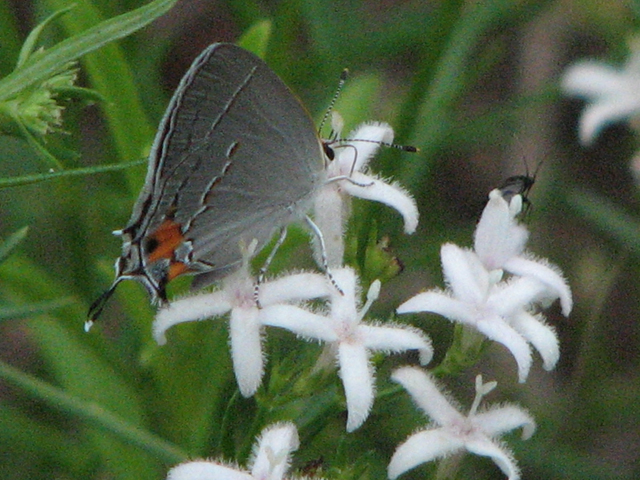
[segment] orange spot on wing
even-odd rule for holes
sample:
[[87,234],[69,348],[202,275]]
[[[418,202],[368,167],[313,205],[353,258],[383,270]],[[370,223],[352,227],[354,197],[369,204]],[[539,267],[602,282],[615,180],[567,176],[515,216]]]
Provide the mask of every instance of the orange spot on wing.
[[148,261],[153,262],[165,258],[171,259],[176,248],[185,240],[181,230],[181,224],[177,223],[170,219],[166,219],[153,234],[149,236],[147,242],[155,246],[149,253]]
[[179,262],[172,262],[169,267],[169,270],[167,276],[167,281],[170,281],[180,275],[188,271],[188,267],[185,263]]

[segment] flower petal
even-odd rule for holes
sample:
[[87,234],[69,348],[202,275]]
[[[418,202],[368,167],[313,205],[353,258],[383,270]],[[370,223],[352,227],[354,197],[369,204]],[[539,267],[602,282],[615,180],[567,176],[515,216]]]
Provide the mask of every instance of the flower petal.
[[373,404],[374,395],[373,376],[373,368],[370,363],[367,350],[361,343],[351,343],[342,341],[339,345],[338,352],[338,358],[340,366],[340,375],[345,391],[348,414],[346,430],[351,432],[360,427],[367,418]]
[[497,312],[504,317],[509,317],[515,313],[523,310],[547,291],[546,286],[536,279],[527,277],[518,277],[509,282],[497,285],[492,294],[487,300],[487,306]]
[[470,418],[471,423],[484,432],[490,437],[495,437],[512,430],[521,427],[523,428],[522,435],[523,440],[529,439],[534,433],[536,426],[535,421],[527,411],[514,405],[503,405],[475,415]]
[[349,135],[347,139],[343,142],[345,146],[336,159],[340,166],[340,174],[349,176],[353,172],[361,172],[380,147],[380,143],[392,143],[394,136],[393,130],[388,124],[381,122],[368,122],[360,125],[353,131]]
[[590,103],[586,108],[580,120],[580,138],[582,143],[590,144],[602,128],[608,124],[621,120],[639,112],[640,108],[640,97],[638,90],[640,84],[638,72],[639,54],[634,50],[623,69],[616,69],[598,62],[590,61],[579,62],[568,69],[565,74],[562,81],[562,87],[568,94],[586,98]]
[[297,450],[299,446],[299,440],[296,428],[292,423],[280,423],[272,426],[264,430],[257,444],[257,449],[254,449],[254,458],[251,463],[252,478],[255,480],[280,480],[284,477],[289,466],[291,452]]
[[229,311],[232,307],[225,291],[217,291],[216,292],[197,295],[174,301],[167,306],[160,309],[157,314],[152,326],[153,335],[156,341],[160,345],[164,345],[166,342],[165,331],[177,324],[192,321],[198,321],[213,317],[222,315]]
[[261,340],[261,325],[258,317],[260,312],[256,306],[252,308],[236,308],[232,310],[230,321],[230,337],[231,349],[234,371],[241,394],[245,397],[249,397],[253,395],[261,384],[264,368]]
[[352,268],[344,267],[333,271],[334,280],[343,292],[339,292],[335,289],[332,290],[331,299],[331,320],[325,320],[325,322],[331,322],[339,328],[351,328],[359,323],[360,317],[357,310],[358,306],[359,288],[355,272]]
[[498,445],[486,437],[475,437],[466,441],[465,446],[469,452],[479,455],[490,457],[509,479],[507,480],[518,480],[520,477],[520,472],[510,451],[506,447]]
[[333,342],[338,340],[338,336],[332,326],[331,322],[325,317],[307,311],[299,307],[288,305],[272,305],[261,309],[259,315],[260,321],[263,325],[283,328],[288,330],[297,335],[310,339],[316,339],[328,342]]
[[420,330],[407,325],[401,325],[385,324],[385,326],[374,326],[361,324],[358,328],[358,334],[362,339],[365,346],[369,349],[395,353],[404,351],[414,349],[419,351],[421,364],[425,365],[429,363],[433,356],[433,350],[430,338]]
[[171,469],[168,473],[167,480],[256,480],[249,474],[229,467],[206,461],[194,461],[181,464]]
[[567,94],[584,98],[588,100],[596,100],[604,96],[614,95],[626,89],[626,78],[621,71],[597,61],[582,61],[574,64],[567,69],[563,75],[561,84],[562,88]]
[[345,192],[356,197],[383,203],[395,209],[403,216],[405,232],[409,234],[414,232],[418,224],[419,214],[415,201],[411,195],[399,185],[387,183],[380,179],[357,172],[354,172],[350,177],[350,179],[340,180],[340,188]]
[[475,319],[474,313],[467,304],[451,297],[444,292],[428,291],[416,295],[400,305],[396,311],[400,314],[418,312],[429,312],[436,313],[454,321],[473,324]]
[[480,319],[477,323],[477,329],[490,339],[500,343],[510,350],[516,361],[518,366],[518,376],[520,384],[525,382],[528,376],[532,362],[531,350],[529,346],[522,336],[497,315],[492,317]]
[[452,243],[448,243],[441,246],[441,257],[444,276],[448,283],[456,298],[465,302],[479,304],[483,302],[488,292],[489,284],[489,274],[480,261],[477,255],[473,252],[463,249]]
[[489,270],[502,268],[505,261],[512,257],[521,254],[528,238],[528,230],[517,223],[510,209],[510,205],[502,196],[500,190],[496,189],[489,194],[489,200],[483,212],[474,234],[474,249],[484,265]]
[[579,133],[580,141],[586,145],[590,145],[595,138],[604,127],[613,123],[626,119],[640,111],[640,99],[636,93],[633,97],[619,96],[614,97],[597,102],[587,106],[581,116],[579,124]]
[[459,437],[452,435],[441,429],[419,431],[406,439],[402,444],[398,446],[388,466],[388,475],[391,480],[396,478],[403,473],[423,463],[425,463],[454,452],[464,447],[464,443]]
[[333,290],[327,280],[326,275],[308,272],[303,273],[287,275],[261,284],[259,290],[259,298],[261,306],[266,306],[281,303],[314,299],[328,296]]
[[439,389],[431,375],[418,368],[412,367],[401,367],[393,372],[391,379],[396,382],[401,384],[409,393],[418,407],[422,410],[439,425],[448,425],[453,423],[460,424],[464,423],[465,419]]
[[571,291],[567,282],[562,275],[557,267],[542,260],[535,260],[522,257],[513,257],[506,263],[504,268],[512,274],[526,277],[531,276],[550,288],[550,295],[559,296],[563,315],[568,316],[572,309],[573,304]]
[[535,316],[523,311],[509,319],[509,322],[515,330],[519,333],[536,348],[543,360],[543,367],[548,371],[554,368],[560,356],[559,341],[554,329],[543,322],[541,316]]

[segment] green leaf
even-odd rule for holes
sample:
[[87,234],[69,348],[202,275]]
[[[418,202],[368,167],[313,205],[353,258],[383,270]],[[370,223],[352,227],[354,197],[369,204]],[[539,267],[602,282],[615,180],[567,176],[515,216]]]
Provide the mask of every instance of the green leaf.
[[18,455],[27,462],[36,460],[43,460],[54,461],[75,474],[75,478],[86,478],[92,467],[93,456],[88,445],[84,444],[77,439],[45,423],[38,421],[17,409],[5,404],[0,404],[0,442],[3,446],[3,455]]
[[20,131],[27,142],[41,157],[49,163],[52,168],[62,169],[63,167],[62,163],[39,142],[32,134],[24,123],[18,118],[14,118],[15,121]]
[[442,362],[432,370],[433,374],[439,377],[459,375],[476,364],[481,359],[482,353],[486,350],[487,343],[484,336],[472,328],[461,324],[454,325],[454,333],[453,342],[447,352]]
[[15,66],[15,60],[19,53],[21,46],[21,36],[18,29],[18,23],[15,18],[13,5],[7,0],[0,0],[0,44],[2,47],[2,55],[0,55],[0,75],[4,75],[11,71]]
[[[113,143],[120,161],[128,161],[145,156],[150,145],[156,128],[149,120],[148,116],[142,105],[139,89],[134,80],[133,67],[128,61],[121,47],[117,44],[111,43],[98,51],[94,51],[82,58],[82,63],[87,73],[91,87],[108,100],[100,105],[103,110],[110,130]],[[89,1],[85,1],[71,14],[63,17],[62,22],[67,33],[72,38],[81,37],[97,28],[91,25],[103,26],[99,31],[116,21],[113,31],[114,39],[127,35],[141,28],[168,10],[175,0],[157,0],[146,6],[104,22],[102,12]],[[143,179],[139,172],[126,172],[130,190],[135,193],[141,188]],[[56,9],[65,4],[67,0],[46,0],[47,4]]]
[[19,388],[33,398],[67,413],[72,416],[91,423],[113,434],[129,444],[147,451],[168,462],[173,463],[184,461],[187,457],[186,453],[173,445],[132,423],[123,416],[118,415],[99,404],[72,394],[25,373],[5,363],[0,361],[0,377]]
[[604,233],[625,248],[637,255],[640,255],[640,223],[636,218],[625,212],[618,206],[609,200],[599,195],[581,190],[574,190],[568,194],[567,199],[568,203],[578,211],[578,213]]
[[0,321],[5,320],[31,317],[44,314],[68,305],[72,302],[72,298],[62,298],[59,299],[30,304],[23,306],[0,306]]
[[240,46],[256,54],[261,58],[265,58],[272,29],[272,23],[268,20],[263,20],[252,25],[240,38],[237,43]]
[[177,0],[156,0],[148,5],[101,23],[80,34],[59,43],[44,52],[32,55],[27,63],[4,78],[0,82],[0,101],[8,99],[27,87],[43,81],[57,73],[61,67],[76,60],[86,54],[102,47],[108,43],[128,35],[138,30],[169,10]]
[[54,13],[33,29],[29,34],[23,45],[18,57],[16,68],[19,68],[24,65],[35,49],[40,36],[42,32],[52,21],[76,7],[75,3]]
[[22,228],[9,236],[9,238],[3,242],[0,246],[0,263],[2,263],[10,254],[15,248],[18,245],[25,239],[28,232],[29,226]]
[[[125,359],[113,357],[113,351],[118,348],[95,335],[86,335],[82,328],[85,311],[72,304],[57,313],[55,319],[40,316],[27,322],[29,332],[39,349],[39,353],[48,371],[62,387],[63,393],[35,385],[11,371],[3,370],[6,378],[44,401],[58,402],[69,413],[86,420],[94,420],[100,423],[100,428],[88,425],[77,433],[86,441],[91,444],[104,468],[120,479],[154,478],[159,467],[159,459],[153,457],[155,447],[141,449],[131,449],[129,445],[141,443],[140,437],[146,430],[147,421],[140,380],[136,375],[135,364]],[[0,266],[0,275],[3,279],[4,294],[14,303],[29,303],[44,297],[56,296],[63,297],[65,289],[59,283],[52,280],[46,271],[21,258],[12,257]],[[116,434],[104,435],[104,427]],[[70,397],[83,401],[84,405],[65,397]]]

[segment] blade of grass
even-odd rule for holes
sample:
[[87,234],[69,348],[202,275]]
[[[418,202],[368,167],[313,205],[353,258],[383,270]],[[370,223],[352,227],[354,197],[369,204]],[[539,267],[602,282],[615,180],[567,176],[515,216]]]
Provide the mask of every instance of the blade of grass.
[[29,227],[24,227],[10,235],[8,239],[4,241],[0,247],[0,264],[7,258],[17,245],[19,245],[26,237]]
[[40,82],[50,77],[59,71],[60,67],[76,60],[87,53],[94,51],[113,41],[126,36],[142,28],[161,15],[165,13],[174,5],[177,0],[156,0],[148,5],[96,25],[80,34],[65,40],[39,54],[32,55],[29,62],[21,68],[14,71],[0,81],[0,100],[5,100],[12,97],[25,88]]
[[0,321],[11,319],[17,319],[35,316],[51,312],[51,311],[68,305],[72,302],[72,298],[62,298],[53,300],[36,303],[23,306],[0,306]]
[[640,223],[633,217],[625,212],[612,202],[601,196],[589,192],[573,190],[567,196],[567,201],[572,207],[578,211],[580,215],[618,243],[636,255],[640,255]]
[[268,19],[254,23],[241,37],[236,44],[254,53],[263,59],[266,55],[270,36],[272,29],[272,23]]
[[18,455],[27,461],[42,460],[50,460],[63,465],[66,470],[72,472],[73,478],[87,478],[87,474],[91,471],[94,458],[89,446],[58,428],[36,420],[11,405],[0,403],[0,442],[3,446],[3,456]]
[[4,75],[13,69],[20,50],[20,36],[15,17],[13,13],[12,8],[7,0],[0,0],[0,44],[2,47],[2,55],[0,55],[0,75]]
[[[121,47],[113,42],[94,52],[81,58],[92,87],[108,100],[100,105],[104,112],[119,159],[125,161],[147,155],[145,149],[151,142],[155,128],[150,122],[144,109],[132,70]],[[77,9],[60,19],[68,35],[77,36],[90,29],[92,25],[105,25],[102,12],[88,0],[85,0]],[[125,172],[131,191],[138,191],[141,186],[142,179],[138,172]],[[67,0],[47,0],[47,4],[53,9],[60,9]],[[149,22],[156,17],[149,16],[144,19]],[[155,11],[157,17],[164,10],[158,9]],[[140,22],[139,27],[144,26]]]
[[74,5],[67,6],[56,12],[51,15],[38,25],[30,32],[21,49],[18,58],[16,68],[23,66],[31,55],[36,49],[39,38],[44,29],[54,20],[73,9],[77,5],[73,4]]
[[101,405],[70,394],[54,386],[25,373],[5,363],[0,360],[0,377],[17,387],[35,399],[69,414],[74,417],[84,420],[112,433],[124,441],[144,450],[169,463],[177,463],[183,461],[187,458],[187,454],[176,446],[144,429],[130,423],[119,416],[107,410]]

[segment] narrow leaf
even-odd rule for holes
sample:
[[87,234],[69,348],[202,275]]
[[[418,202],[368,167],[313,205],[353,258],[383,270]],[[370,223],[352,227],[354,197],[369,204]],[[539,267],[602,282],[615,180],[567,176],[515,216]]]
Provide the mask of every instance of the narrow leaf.
[[69,305],[72,301],[71,297],[53,300],[21,306],[0,306],[0,321],[4,320],[30,317],[52,312],[50,311]]
[[36,47],[36,45],[42,32],[47,25],[60,16],[73,9],[77,5],[73,4],[54,13],[33,29],[29,34],[23,45],[19,55],[16,67],[17,68],[21,67],[31,55]]
[[25,393],[33,398],[76,417],[105,429],[125,441],[171,463],[177,463],[185,460],[188,456],[176,446],[146,430],[130,423],[119,416],[107,410],[103,406],[91,401],[86,401],[54,386],[25,373],[3,362],[0,362],[0,378],[18,387]]
[[9,236],[9,238],[3,242],[0,246],[0,263],[2,263],[10,254],[17,245],[26,237],[29,228],[28,226],[22,228]]
[[98,49],[108,43],[128,35],[142,28],[173,7],[177,0],[155,0],[145,6],[101,23],[75,36],[61,42],[42,53],[33,54],[27,63],[0,81],[0,101],[9,99],[27,87],[43,81],[57,73],[62,66],[76,60],[87,53]]

